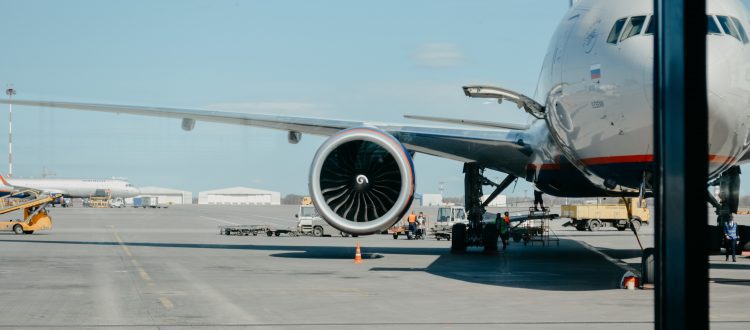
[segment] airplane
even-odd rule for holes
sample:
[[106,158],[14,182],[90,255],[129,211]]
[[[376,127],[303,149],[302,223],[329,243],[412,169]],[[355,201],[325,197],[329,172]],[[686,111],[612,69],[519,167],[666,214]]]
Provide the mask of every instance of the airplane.
[[[481,222],[486,204],[481,202],[482,186],[488,183],[496,188],[486,203],[518,179],[527,180],[543,193],[563,197],[595,197],[608,196],[645,198],[652,195],[653,147],[653,36],[655,29],[652,1],[581,0],[573,3],[559,24],[549,44],[533,98],[501,86],[463,86],[464,95],[513,103],[534,119],[529,125],[425,116],[404,116],[411,119],[440,123],[445,126],[343,120],[172,108],[29,100],[0,101],[17,105],[72,109],[181,119],[182,130],[191,131],[199,121],[260,127],[288,131],[288,143],[297,144],[304,134],[330,136],[315,153],[309,173],[309,191],[323,218],[339,230],[354,234],[376,233],[398,221],[409,208],[415,189],[413,158],[417,152],[464,162],[466,207],[469,214],[469,225],[454,225],[451,250],[464,252],[467,246],[482,246],[486,249],[497,249],[497,236],[493,228],[483,228]],[[748,11],[739,0],[708,0],[707,5],[707,33],[709,125],[709,184],[720,186],[721,201],[707,195],[708,200],[723,217],[736,212],[739,199],[739,166],[750,161],[750,49],[747,30],[750,26]],[[492,182],[483,176],[484,168],[500,171],[509,175],[501,182]]]
[[5,178],[0,174],[0,181],[7,186],[13,186],[19,189],[23,188],[36,190],[48,195],[61,194],[67,198],[88,198],[104,192],[109,192],[113,198],[127,198],[139,195],[139,190],[127,181],[119,179],[50,179],[46,178],[42,179],[25,179]]

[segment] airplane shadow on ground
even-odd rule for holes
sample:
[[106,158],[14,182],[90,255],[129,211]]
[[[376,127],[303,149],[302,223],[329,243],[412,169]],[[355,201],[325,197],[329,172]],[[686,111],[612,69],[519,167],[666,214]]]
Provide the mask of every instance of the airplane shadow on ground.
[[[512,243],[508,250],[489,255],[473,249],[464,254],[451,254],[448,247],[386,247],[370,246],[362,248],[365,266],[372,265],[369,270],[375,272],[411,272],[418,271],[456,280],[487,285],[553,291],[584,291],[609,290],[617,288],[620,280],[625,271],[572,240],[560,239],[560,245],[543,246],[539,244],[526,246],[521,243]],[[211,249],[266,251],[290,251],[270,254],[272,258],[324,259],[335,259],[352,260],[355,252],[353,247],[335,246],[235,244],[172,243],[150,242],[123,242],[125,246],[134,247]],[[398,267],[386,266],[384,262],[367,259],[380,259],[387,260],[387,255],[426,255],[439,256],[436,260],[426,267]],[[117,246],[121,243],[108,241],[76,241],[13,239],[0,239],[1,243],[23,243],[110,246]]]

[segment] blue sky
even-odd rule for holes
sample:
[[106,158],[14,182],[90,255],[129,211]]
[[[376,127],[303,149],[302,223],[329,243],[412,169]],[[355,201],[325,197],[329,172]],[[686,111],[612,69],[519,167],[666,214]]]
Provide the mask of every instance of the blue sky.
[[[524,123],[529,119],[514,107],[466,99],[460,88],[464,84],[485,83],[509,87],[529,95],[533,94],[547,43],[569,3],[564,0],[450,1],[184,1],[0,1],[0,30],[5,31],[0,59],[0,84],[15,86],[19,98],[222,109],[253,112],[401,122],[403,113]],[[14,177],[38,177],[45,167],[63,177],[126,177],[137,186],[160,186],[195,191],[240,185],[292,193],[306,194],[308,169],[314,152],[324,139],[306,135],[299,145],[288,145],[285,132],[199,122],[192,133],[180,130],[180,121],[64,110],[19,108],[14,111]],[[436,192],[443,181],[449,195],[462,195],[461,163],[418,154],[415,160],[419,192]],[[0,125],[0,172],[7,172],[7,127]],[[511,194],[522,195],[530,186],[520,183]]]

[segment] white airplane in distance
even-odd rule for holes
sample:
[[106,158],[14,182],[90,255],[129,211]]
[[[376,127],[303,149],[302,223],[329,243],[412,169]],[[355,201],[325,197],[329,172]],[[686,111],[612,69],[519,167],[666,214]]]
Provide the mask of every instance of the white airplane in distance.
[[[576,2],[564,16],[549,44],[534,96],[530,97],[506,88],[487,86],[464,86],[466,96],[493,98],[514,103],[535,119],[529,126],[498,122],[415,116],[406,117],[451,125],[439,126],[340,120],[171,108],[26,100],[0,101],[19,105],[73,109],[182,119],[182,129],[192,130],[197,121],[254,126],[288,131],[288,142],[297,143],[304,133],[331,137],[319,148],[312,162],[309,179],[310,194],[324,219],[339,230],[356,234],[376,233],[398,221],[410,206],[414,192],[413,154],[422,153],[465,162],[467,207],[472,217],[469,227],[455,226],[452,250],[463,250],[468,245],[496,246],[497,235],[481,226],[483,208],[479,200],[483,183],[482,170],[487,168],[505,172],[508,176],[495,192],[501,191],[517,178],[523,178],[545,193],[557,196],[579,197],[592,196],[649,196],[653,163],[653,36],[655,29],[652,0],[582,0]],[[710,153],[704,161],[709,161],[710,180],[722,183],[722,202],[711,201],[718,208],[736,211],[739,182],[739,165],[749,162],[750,134],[750,46],[747,32],[750,27],[748,12],[739,0],[708,0],[707,5],[707,49]]]
[[127,198],[139,195],[139,190],[127,181],[118,179],[21,179],[5,178],[0,175],[0,178],[5,186],[15,187],[16,190],[25,188],[37,190],[44,194],[61,194],[65,197],[72,198],[87,198],[99,194],[109,192],[113,198]]

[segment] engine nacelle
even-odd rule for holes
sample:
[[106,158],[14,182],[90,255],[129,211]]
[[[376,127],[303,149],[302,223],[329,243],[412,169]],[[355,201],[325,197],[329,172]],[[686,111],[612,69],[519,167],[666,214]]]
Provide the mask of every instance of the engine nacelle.
[[415,179],[412,158],[400,142],[384,131],[365,127],[342,130],[324,142],[315,155],[311,166],[309,184],[310,194],[321,216],[332,226],[344,232],[352,234],[370,234],[378,232],[391,226],[405,214],[412,203],[415,186]]

